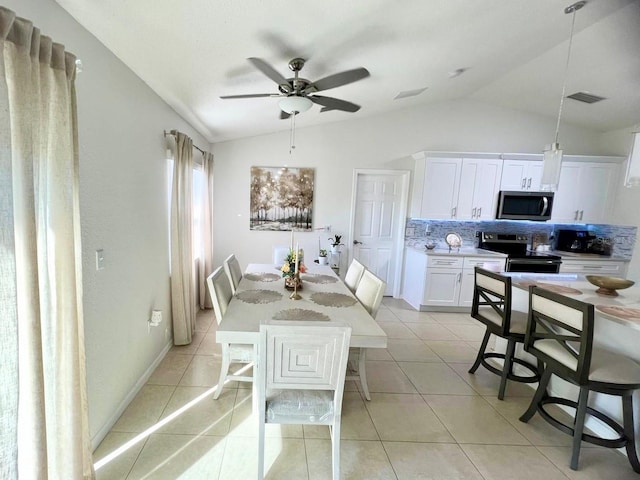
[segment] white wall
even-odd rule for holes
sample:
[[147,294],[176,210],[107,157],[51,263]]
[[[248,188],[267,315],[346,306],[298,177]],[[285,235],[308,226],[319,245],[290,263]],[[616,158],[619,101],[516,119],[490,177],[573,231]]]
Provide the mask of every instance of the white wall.
[[[349,229],[353,168],[370,168],[413,169],[411,154],[422,150],[476,152],[541,153],[544,146],[552,141],[555,130],[555,119],[499,108],[475,101],[457,100],[448,102],[401,110],[385,115],[296,130],[297,148],[291,157],[288,152],[289,133],[285,132],[216,144],[214,148],[216,166],[214,226],[215,263],[220,264],[228,253],[235,252],[241,263],[270,261],[272,244],[288,244],[290,238],[286,233],[249,231],[249,188],[250,166],[271,166],[314,167],[316,172],[314,226],[332,225],[334,232],[346,234]],[[561,143],[566,154],[612,154],[598,140],[598,132],[563,125],[561,129]],[[327,235],[322,232],[296,235],[304,245],[307,258],[317,255],[318,235],[327,246]],[[345,237],[344,243],[348,246],[352,240]],[[249,242],[237,241],[247,238]]]
[[[92,437],[103,434],[102,429],[108,429],[124,400],[149,367],[168,344],[164,334],[165,327],[170,325],[166,170],[164,129],[176,128],[192,136],[195,144],[206,148],[207,142],[111,53],[52,0],[6,0],[2,3],[20,16],[30,19],[43,33],[62,43],[82,60],[84,70],[77,78],[80,155],[80,189],[83,259],[84,309],[90,430]],[[147,334],[147,319],[152,308],[163,310],[164,323]],[[97,273],[95,266],[95,249],[104,249],[106,268]]]

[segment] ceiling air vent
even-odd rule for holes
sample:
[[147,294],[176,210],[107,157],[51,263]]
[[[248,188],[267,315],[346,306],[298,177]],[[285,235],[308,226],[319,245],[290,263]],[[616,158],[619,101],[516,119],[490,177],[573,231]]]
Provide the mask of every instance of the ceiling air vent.
[[395,96],[394,100],[416,96],[420,94],[425,91],[428,87],[423,87],[425,88],[421,88],[413,90],[402,91]]
[[585,103],[590,104],[598,102],[603,100],[606,98],[583,92],[578,92],[565,97]]

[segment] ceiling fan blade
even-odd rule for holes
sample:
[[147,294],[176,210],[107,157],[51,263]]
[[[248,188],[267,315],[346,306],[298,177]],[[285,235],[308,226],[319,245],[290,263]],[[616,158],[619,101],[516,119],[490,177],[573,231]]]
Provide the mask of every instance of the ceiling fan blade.
[[282,95],[276,94],[265,93],[263,94],[251,94],[233,95],[221,96],[218,98],[225,99],[233,99],[250,98],[271,97],[278,97]]
[[292,86],[283,75],[282,75],[270,65],[261,59],[255,57],[251,57],[247,59],[259,70],[265,75],[280,86],[281,86],[288,92],[292,92]]
[[313,96],[307,96],[311,101],[324,107],[326,107],[320,111],[334,110],[338,110],[345,111],[353,113],[358,111],[361,107],[358,105],[337,98],[315,95]]
[[280,119],[288,119],[291,115],[288,113],[282,110],[280,110]]
[[366,68],[358,68],[342,72],[325,77],[312,83],[310,87],[317,91],[321,91],[330,89],[349,84],[367,77],[371,75]]

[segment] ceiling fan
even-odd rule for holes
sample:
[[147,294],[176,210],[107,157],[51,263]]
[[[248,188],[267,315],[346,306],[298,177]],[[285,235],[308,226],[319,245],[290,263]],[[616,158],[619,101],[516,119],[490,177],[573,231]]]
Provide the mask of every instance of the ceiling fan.
[[339,110],[347,112],[355,112],[359,110],[360,106],[350,102],[332,97],[316,95],[317,92],[339,87],[368,77],[370,74],[366,68],[357,68],[328,76],[313,82],[298,76],[305,63],[303,58],[294,58],[288,64],[290,70],[294,72],[294,77],[287,79],[265,61],[259,58],[247,58],[256,68],[278,85],[279,93],[267,93],[221,96],[220,99],[231,99],[269,97],[282,97],[279,103],[281,110],[280,115],[281,119],[289,118],[291,114],[298,114],[307,110],[315,103],[322,106],[321,112],[333,110]]

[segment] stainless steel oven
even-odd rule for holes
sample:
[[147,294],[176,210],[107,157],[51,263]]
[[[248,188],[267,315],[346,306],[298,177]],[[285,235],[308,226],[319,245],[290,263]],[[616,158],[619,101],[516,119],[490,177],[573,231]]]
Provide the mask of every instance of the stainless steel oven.
[[507,254],[506,271],[511,272],[544,273],[559,273],[562,261],[560,256],[548,254],[541,254],[534,252],[528,250],[529,242],[529,236],[524,234],[505,234],[489,232],[480,232],[478,235],[478,248]]

